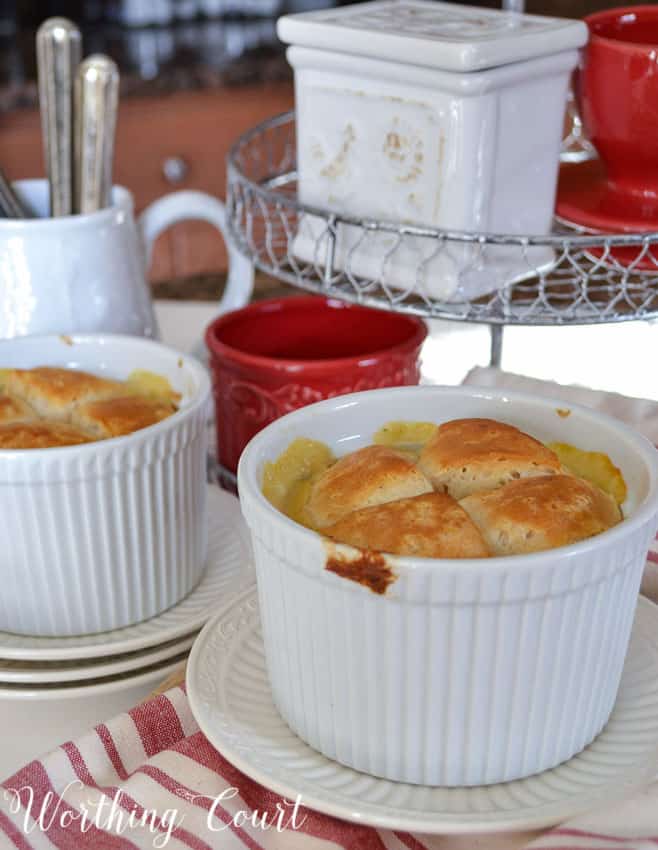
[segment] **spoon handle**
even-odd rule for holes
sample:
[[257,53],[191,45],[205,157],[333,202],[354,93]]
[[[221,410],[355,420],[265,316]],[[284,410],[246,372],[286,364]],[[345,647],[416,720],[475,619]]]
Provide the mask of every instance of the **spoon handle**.
[[80,63],[82,46],[80,30],[67,18],[55,17],[45,21],[36,33],[39,94],[47,175],[50,186],[50,209],[52,217],[72,214],[74,210],[73,197],[73,82],[77,67]]
[[96,54],[85,59],[78,68],[75,85],[75,211],[81,213],[90,213],[111,205],[112,171],[119,90],[119,73],[116,63],[107,56]]

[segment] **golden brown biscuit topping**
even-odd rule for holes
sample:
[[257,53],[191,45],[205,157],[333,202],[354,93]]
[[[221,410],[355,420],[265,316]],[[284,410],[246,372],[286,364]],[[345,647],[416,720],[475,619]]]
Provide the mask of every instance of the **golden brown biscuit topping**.
[[437,490],[443,489],[455,498],[460,499],[472,493],[487,490],[492,490],[512,480],[562,472],[561,464],[556,455],[536,439],[514,427],[494,420],[473,418],[455,420],[441,424],[420,455],[419,466]]
[[336,541],[364,549],[418,557],[451,558],[471,558],[488,557],[489,551],[480,532],[461,506],[446,493],[432,493],[354,511],[323,531],[326,536]]
[[3,431],[0,448],[43,448],[77,444],[128,434],[163,420],[174,413],[180,396],[174,392],[166,378],[145,372],[134,372],[126,382],[107,379],[79,370],[45,366],[32,369],[0,369],[0,425],[29,423],[30,427],[12,429]]
[[33,420],[37,418],[35,411],[26,403],[17,397],[6,394],[0,394],[0,424],[8,424],[14,422],[19,422]]
[[171,404],[153,399],[136,396],[131,396],[91,402],[79,405],[74,408],[71,419],[74,424],[84,429],[98,439],[105,439],[132,433],[169,417],[176,410]]
[[30,404],[41,417],[65,421],[69,419],[71,407],[75,404],[114,397],[125,391],[121,382],[108,380],[86,372],[70,369],[54,367],[39,367],[32,369],[11,369],[5,373],[4,383],[7,390]]
[[493,555],[509,555],[535,552],[567,545],[597,535],[621,521],[621,513],[613,498],[588,482],[571,475],[547,475],[508,483],[496,490],[473,494],[461,500],[460,504],[479,528]]
[[[597,535],[623,519],[619,505],[626,497],[625,481],[608,456],[557,443],[555,451],[512,425],[484,418],[454,420],[435,427],[432,423],[390,422],[377,431],[374,438],[379,442],[334,460],[328,447],[315,441],[297,438],[278,459],[266,465],[262,491],[275,507],[334,542],[349,545],[365,553],[438,558],[474,558],[535,552],[562,546]],[[346,566],[342,561],[333,571],[354,579],[355,561]]]
[[0,425],[0,449],[32,449],[69,446],[90,442],[91,438],[81,430],[65,423],[49,422],[41,420]]
[[306,514],[314,527],[323,528],[336,522],[353,510],[432,492],[432,486],[412,460],[402,452],[380,445],[373,445],[353,452],[343,457],[325,471],[312,486],[306,507]]

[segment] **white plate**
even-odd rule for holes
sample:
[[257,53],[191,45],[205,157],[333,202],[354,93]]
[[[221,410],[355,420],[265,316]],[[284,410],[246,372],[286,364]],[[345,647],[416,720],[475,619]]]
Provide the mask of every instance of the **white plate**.
[[0,660],[0,690],[4,684],[25,684],[39,686],[43,684],[59,684],[64,685],[76,682],[82,683],[86,680],[110,677],[142,669],[182,654],[191,648],[199,632],[195,632],[153,648],[119,655],[80,661],[62,661],[28,662],[21,660]]
[[185,657],[180,655],[166,661],[132,673],[78,684],[74,686],[47,685],[40,687],[17,685],[0,687],[0,728],[9,732],[0,736],[0,781],[32,760],[41,756],[66,741],[78,738],[96,725],[132,708],[142,701],[183,663]]
[[[77,682],[34,684],[0,684],[0,703],[25,700],[40,703],[51,701],[83,698],[89,696],[97,697],[110,694],[148,682],[151,686],[146,695],[148,695],[182,665],[187,661],[188,654],[184,652],[164,661],[131,671],[114,675]],[[106,710],[101,712],[106,719],[114,715]],[[138,701],[130,704],[129,709],[135,706]],[[77,734],[84,732],[82,727]]]
[[208,563],[200,583],[184,600],[158,616],[138,624],[118,630],[91,635],[64,638],[32,637],[0,632],[0,658],[28,661],[59,661],[97,658],[132,652],[161,644],[190,633],[200,628],[219,607],[255,581],[250,543],[237,498],[209,484],[208,505],[210,526]]
[[353,771],[315,752],[292,733],[275,709],[266,673],[256,590],[252,588],[228,605],[202,631],[193,648],[187,667],[187,691],[194,717],[210,742],[236,767],[256,781],[292,800],[299,794],[304,806],[350,821],[389,829],[430,833],[458,833],[546,828],[584,811],[606,805],[647,782],[658,766],[658,607],[641,597],[620,690],[611,720],[596,741],[576,757],[553,770],[511,783],[470,788],[439,788],[396,783]]

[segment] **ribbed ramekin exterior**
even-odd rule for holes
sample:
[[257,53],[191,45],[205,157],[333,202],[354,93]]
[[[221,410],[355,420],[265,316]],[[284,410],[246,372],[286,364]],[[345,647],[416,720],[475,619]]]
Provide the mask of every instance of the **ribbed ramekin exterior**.
[[0,629],[25,634],[51,636],[86,634],[119,628],[148,619],[175,604],[189,592],[200,579],[207,551],[206,470],[208,398],[198,400],[161,424],[116,440],[102,441],[79,452],[73,449],[15,453],[0,457]]
[[[276,706],[295,733],[326,756],[364,772],[397,781],[444,786],[490,784],[532,775],[565,761],[592,741],[609,719],[619,686],[648,546],[658,524],[658,455],[652,445],[617,421],[584,407],[512,392],[473,388],[417,387],[360,393],[308,406],[272,423],[253,439],[242,454],[237,477],[243,513],[250,528],[254,546],[267,666]],[[383,596],[326,569],[329,553],[358,558],[358,551],[335,545],[286,518],[269,504],[261,492],[262,467],[299,436],[328,442],[338,454],[364,444],[389,419],[446,421],[450,419],[484,415],[510,422],[545,440],[556,440],[607,452],[620,467],[628,483],[627,518],[616,527],[580,543],[545,552],[504,558],[453,560],[385,557],[395,577]]]
[[570,557],[566,549],[546,565],[524,564],[522,558],[510,559],[510,569],[489,571],[485,560],[481,570],[437,569],[405,570],[391,587],[392,593],[383,597],[323,569],[327,554],[321,539],[297,533],[247,494],[242,494],[243,510],[253,538],[268,671],[277,708],[294,732],[321,753],[358,770],[401,782],[463,786],[508,781],[551,768],[583,749],[606,725],[616,697],[629,638],[648,545],[655,530],[655,517],[628,535]]

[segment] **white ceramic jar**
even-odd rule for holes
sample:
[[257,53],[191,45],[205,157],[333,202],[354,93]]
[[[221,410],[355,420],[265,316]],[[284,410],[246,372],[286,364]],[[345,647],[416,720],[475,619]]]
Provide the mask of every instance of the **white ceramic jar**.
[[178,411],[165,420],[125,436],[81,445],[56,448],[0,451],[0,629],[21,634],[59,636],[94,633],[119,628],[148,619],[169,608],[190,592],[201,578],[206,556],[208,529],[206,501],[207,419],[210,407],[210,379],[199,362],[161,344],[137,337],[92,334],[75,336],[33,336],[0,341],[0,368],[28,368],[43,365],[82,369],[105,377],[124,379],[137,368],[163,375],[182,397]]
[[[307,204],[352,216],[459,231],[545,235],[551,227],[568,80],[588,33],[584,23],[421,0],[377,0],[352,6],[288,16],[279,19],[278,32],[283,41],[292,44],[287,56],[295,72],[299,200]],[[371,232],[364,239],[361,229],[339,224],[334,265],[358,278],[380,278],[395,288],[414,289],[429,297],[450,300],[476,297],[514,279],[525,278],[554,257],[549,249],[488,248],[485,254],[477,245],[438,244],[411,236],[401,242],[393,233]],[[305,261],[323,264],[326,256],[326,224],[312,215],[303,217],[292,248]]]
[[[267,667],[276,706],[291,729],[316,750],[355,769],[397,781],[434,785],[465,786],[508,781],[546,770],[570,758],[593,740],[609,719],[619,685],[648,547],[658,525],[658,453],[649,442],[617,421],[586,408],[512,392],[466,388],[419,387],[376,390],[317,403],[283,417],[259,433],[244,450],[237,473],[242,507],[253,540]],[[263,464],[277,457],[296,436],[324,440],[339,455],[368,444],[377,428],[390,419],[443,421],[480,415],[509,422],[545,441],[556,440],[607,453],[623,472],[628,488],[624,522],[596,537],[551,551],[501,558],[448,560],[385,556],[396,578],[383,596],[326,569],[330,547],[320,536],[285,517],[266,500],[260,490]],[[336,548],[348,558],[360,553],[344,545]]]

